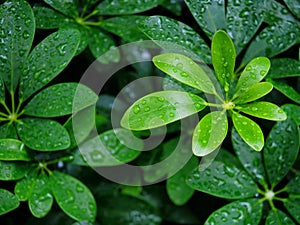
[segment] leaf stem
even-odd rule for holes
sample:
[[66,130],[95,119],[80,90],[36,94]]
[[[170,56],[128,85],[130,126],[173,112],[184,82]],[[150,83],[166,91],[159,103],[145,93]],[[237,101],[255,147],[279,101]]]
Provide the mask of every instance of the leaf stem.
[[22,100],[20,99],[19,103],[16,110],[16,113],[17,115],[20,109],[22,104]]
[[12,114],[11,113],[10,109],[9,109],[4,101],[1,101],[1,103],[4,107],[8,113],[8,114]]
[[86,25],[95,26],[99,26],[102,22],[103,21],[94,22],[84,21],[83,24]]
[[84,21],[85,21],[91,17],[95,15],[99,12],[98,10],[94,10],[93,12],[82,18]]
[[222,105],[221,104],[211,103],[206,103],[207,106],[216,107],[222,107]]
[[288,187],[287,189],[286,187],[282,189],[277,191],[278,192],[273,193],[276,195],[281,193],[287,191]]
[[16,113],[15,112],[15,105],[14,92],[12,92],[14,91],[10,92],[11,97],[12,109],[12,114]]
[[276,196],[272,199],[284,202],[287,202],[289,200],[285,198],[276,197]]
[[212,93],[223,103],[225,103],[224,99],[220,97],[220,95],[216,92]]

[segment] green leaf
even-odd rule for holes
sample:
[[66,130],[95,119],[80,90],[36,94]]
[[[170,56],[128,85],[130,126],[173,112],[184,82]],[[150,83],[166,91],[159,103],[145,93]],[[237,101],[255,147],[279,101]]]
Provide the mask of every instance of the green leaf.
[[203,117],[195,128],[192,141],[192,149],[194,154],[198,156],[203,156],[207,155],[213,151],[219,146],[221,145],[225,138],[227,134],[228,128],[228,122],[226,113],[220,111],[216,111],[208,114]]
[[52,9],[45,7],[34,7],[33,10],[35,18],[36,26],[37,28],[44,29],[54,29],[59,28],[62,24],[66,23],[66,19],[63,15]]
[[252,85],[247,89],[240,94],[235,100],[233,100],[235,104],[241,104],[246,103],[257,100],[258,99],[268,94],[273,89],[273,85],[271,83],[267,82],[261,82]]
[[285,188],[286,188],[286,189],[289,194],[300,194],[300,177],[299,175],[290,180],[288,184],[287,184]]
[[238,224],[236,225],[245,224],[258,225],[262,217],[262,214],[263,204],[261,203],[256,199],[251,199],[235,201],[222,207],[211,214],[204,224],[205,225],[211,225],[218,224],[227,225],[231,225]]
[[291,12],[300,19],[300,7],[299,0],[293,1],[295,0],[284,0],[285,3]]
[[248,118],[238,113],[234,112],[232,115],[232,118],[234,126],[241,137],[250,147],[256,151],[261,151],[264,145],[264,138],[263,133],[259,126],[255,122]]
[[0,209],[0,215],[6,214],[7,213],[19,207],[19,202],[16,196],[14,195],[10,192],[4,189],[0,189],[0,200],[1,204]]
[[58,11],[72,18],[74,18],[78,17],[78,8],[79,10],[78,4],[78,0],[44,0],[44,2],[45,2],[51,6]]
[[265,6],[265,1],[241,1],[229,0],[227,5],[226,18],[227,31],[233,39],[236,49],[238,55],[243,49],[244,49],[246,45],[251,39],[255,34],[263,21]]
[[299,129],[296,123],[292,119],[288,119],[277,123],[272,129],[268,136],[264,150],[264,159],[267,172],[269,180],[273,187],[279,183],[283,179],[290,169],[296,160],[298,154],[299,146]]
[[211,63],[211,53],[209,47],[200,35],[190,27],[185,24],[167,17],[161,16],[151,16],[144,21],[139,27],[148,37],[161,47],[169,52],[183,54],[193,59],[193,60],[202,61],[206,63]]
[[20,201],[27,201],[31,195],[38,175],[38,170],[32,170],[28,173],[27,173],[25,177],[17,182],[14,189],[15,194],[19,200]]
[[80,181],[73,177],[69,175],[55,171],[54,171],[50,177],[51,188],[56,201],[62,210],[69,216],[77,221],[86,220],[93,222],[95,220],[97,207],[96,206],[96,202],[92,194],[88,188]]
[[268,185],[266,179],[266,175],[263,163],[262,154],[258,152],[252,150],[252,148],[246,143],[243,140],[234,128],[232,130],[231,137],[233,148],[237,156],[241,162],[246,171],[251,175],[254,180],[259,182],[261,185],[266,186]]
[[10,162],[0,161],[0,180],[17,180],[23,178],[28,172],[31,168],[31,164],[30,164],[23,162]]
[[41,218],[47,215],[51,209],[53,202],[53,197],[51,193],[51,189],[49,183],[49,179],[48,177],[44,172],[37,177],[33,186],[32,193],[29,198],[28,200],[29,208],[31,212],[35,217],[40,218]]
[[177,16],[180,16],[182,11],[182,7],[181,2],[180,2],[176,0],[164,0],[160,5],[162,6],[173,13]]
[[143,148],[143,141],[135,137],[130,131],[121,128],[117,128],[119,129],[110,130],[103,133],[85,142],[79,146],[80,153],[75,160],[71,163],[80,165],[97,166],[110,166],[123,164],[131,161],[135,159],[141,152]]
[[77,49],[78,44],[80,39],[80,33],[76,30],[66,29],[62,29],[50,35],[35,47],[29,56],[24,66],[24,70],[20,80],[20,87],[19,96],[21,100],[25,100],[38,90],[44,86],[48,83],[54,78],[66,67],[73,57]]
[[299,127],[300,123],[300,106],[292,104],[286,104],[282,106],[281,105],[282,110],[286,113],[288,118],[292,118],[297,124]]
[[142,16],[122,16],[120,17],[115,17],[104,20],[101,22],[100,26],[104,29],[119,36],[123,39],[129,42],[134,42],[136,41],[148,39],[138,28],[138,24],[139,24],[148,17]]
[[132,0],[128,1],[116,0],[103,0],[96,8],[99,12],[100,15],[122,15],[133,14],[142,12],[146,11],[155,7],[163,1],[161,0]]
[[15,126],[11,123],[6,123],[0,126],[0,139],[18,139],[18,136],[16,132]]
[[238,107],[239,111],[240,111],[249,115],[254,116],[260,118],[266,119],[268,120],[279,121],[287,119],[287,117],[285,113],[281,108],[274,104],[269,102],[253,102],[255,103],[245,104],[247,105],[242,105]]
[[182,205],[186,204],[187,201],[191,198],[194,193],[194,189],[193,189],[187,185],[185,181],[188,173],[194,169],[198,166],[198,161],[196,157],[192,157],[188,163],[172,177],[168,178],[166,186],[168,195],[174,204],[179,206]]
[[275,210],[277,211],[270,210],[267,216],[265,224],[268,225],[295,225],[295,223],[284,213],[278,209]]
[[247,64],[246,68],[243,71],[239,79],[235,89],[234,97],[236,97],[240,95],[253,85],[261,81],[267,74],[269,70],[270,66],[270,61],[268,58],[264,57],[257,57]]
[[0,5],[0,19],[1,17],[0,25],[1,29],[0,38],[0,50],[1,54],[0,59],[0,74],[9,91],[14,92],[17,86],[20,75],[26,58],[30,50],[32,43],[35,30],[35,26],[33,13],[31,7],[26,1],[22,0],[9,0]]
[[0,78],[0,103],[3,102],[5,102],[5,85],[3,81],[2,76]]
[[9,161],[14,160],[27,161],[31,161],[33,158],[29,151],[21,141],[14,139],[0,139],[0,160],[4,160]]
[[300,199],[294,199],[288,198],[284,203],[285,208],[287,209],[290,214],[291,215],[292,215],[297,222],[300,223]]
[[68,133],[65,128],[62,127],[58,122],[51,120],[42,119],[36,118],[24,118],[17,123],[17,131],[23,143],[30,148],[35,150],[42,151],[53,151],[67,149],[70,145],[70,139]]
[[71,225],[92,225],[94,224],[88,221],[79,221],[81,222],[76,222]]
[[269,9],[267,10],[265,10],[264,17],[264,21],[269,24],[273,24],[277,22],[287,21],[291,21],[294,22],[298,20],[294,17],[293,16],[285,6],[275,0],[267,0],[266,3],[265,9]]
[[271,60],[271,65],[272,65],[269,72],[268,77],[274,79],[292,77],[299,77],[300,75],[300,62],[297,60],[289,58],[277,58]]
[[186,3],[195,19],[202,29],[211,40],[214,34],[217,30],[224,29],[226,28],[225,11],[225,2],[223,1],[211,1],[191,0],[185,0],[185,4]]
[[162,91],[149,94],[136,101],[125,113],[121,121],[121,125],[127,129],[136,130],[142,130],[154,128],[168,124],[175,121],[179,120],[196,113],[200,111],[205,108],[206,102],[201,98],[195,95],[184,92],[176,91]]
[[154,65],[167,74],[179,81],[190,86],[206,93],[212,94],[216,92],[213,83],[203,69],[195,62],[191,59],[183,55],[171,53],[166,53],[168,54],[164,54],[156,56],[153,59]]
[[268,82],[272,83],[272,84],[276,90],[277,90],[290,99],[299,104],[300,104],[300,96],[299,92],[297,92],[294,88],[287,84],[280,81],[277,81],[269,79],[268,78]]
[[222,30],[218,30],[214,35],[212,41],[212,61],[214,69],[218,79],[222,86],[223,87],[224,87],[226,92],[228,92],[234,73],[236,54],[234,45],[231,39],[228,34],[224,31]]
[[258,188],[256,184],[248,173],[242,169],[232,164],[225,162],[214,160],[208,168],[202,171],[197,168],[189,175],[186,181],[189,186],[196,190],[204,192],[208,194],[223,198],[230,199],[238,199],[245,198],[254,197]]
[[53,117],[67,115],[81,110],[97,102],[98,96],[90,89],[84,85],[77,83],[61,83],[49,87],[43,90],[33,97],[33,98],[24,108],[24,114],[27,115],[41,117]]

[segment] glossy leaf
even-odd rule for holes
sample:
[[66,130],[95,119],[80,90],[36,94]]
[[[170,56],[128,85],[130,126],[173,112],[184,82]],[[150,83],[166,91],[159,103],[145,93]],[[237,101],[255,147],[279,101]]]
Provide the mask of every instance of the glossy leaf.
[[1,29],[0,36],[0,50],[1,54],[0,59],[0,73],[3,80],[7,87],[10,92],[14,92],[17,86],[20,75],[26,58],[30,50],[32,44],[35,28],[33,13],[31,8],[29,4],[24,0],[9,0],[0,5],[0,19],[1,17],[0,25]]
[[282,106],[281,105],[282,110],[286,113],[288,118],[292,118],[295,121],[298,126],[300,125],[300,106],[292,104],[286,104]]
[[210,50],[208,46],[199,34],[190,27],[185,24],[167,17],[161,16],[151,16],[144,21],[139,27],[147,36],[161,47],[169,52],[183,54],[195,60],[202,61],[206,63],[211,63],[211,55]]
[[246,171],[251,175],[254,180],[259,182],[262,186],[267,186],[265,169],[264,168],[263,163],[262,154],[258,152],[252,150],[252,148],[246,143],[243,140],[237,132],[235,128],[233,128],[231,134],[231,138],[233,146],[233,148],[237,156],[241,162]]
[[5,85],[3,81],[2,77],[0,77],[0,103],[3,102],[5,102]]
[[195,128],[192,141],[192,145],[193,153],[198,156],[203,156],[207,155],[213,151],[219,146],[221,145],[225,138],[227,134],[228,128],[228,122],[226,113],[220,111],[216,111],[208,114],[203,117]]
[[97,209],[95,200],[92,194],[88,188],[80,181],[73,177],[69,175],[55,171],[54,171],[50,177],[51,189],[56,201],[62,210],[69,216],[77,221],[86,220],[93,222],[96,216],[96,211]]
[[31,195],[38,175],[38,171],[36,170],[32,170],[28,172],[24,178],[18,181],[17,182],[14,189],[15,194],[19,200],[20,201],[27,201]]
[[197,168],[189,175],[186,182],[191,187],[196,190],[204,192],[211,195],[228,199],[239,199],[253,197],[255,196],[257,188],[256,184],[248,173],[242,169],[232,164],[220,161],[214,160],[208,168],[202,171]]
[[194,169],[198,166],[198,161],[196,157],[192,157],[188,163],[172,177],[168,178],[166,186],[167,190],[167,192],[170,198],[175,205],[184,205],[191,198],[194,193],[194,189],[193,189],[187,185],[185,181],[188,173]]
[[199,94],[203,93],[199,90],[185,84],[167,75],[163,81],[163,90],[166,91],[174,90],[188,92],[194,94]]
[[234,45],[231,39],[228,34],[224,31],[222,30],[218,30],[214,35],[212,41],[212,61],[214,69],[218,79],[222,86],[225,90],[225,92],[229,92],[229,87],[231,83],[234,73],[235,62],[236,54]]
[[262,214],[263,204],[261,203],[256,199],[253,198],[251,199],[235,201],[222,207],[211,214],[204,224],[205,225],[209,225],[220,224],[224,225],[245,224],[258,225],[262,217]]
[[44,2],[45,2],[51,6],[58,11],[66,15],[67,16],[74,18],[78,16],[78,0],[44,0]]
[[284,1],[288,7],[290,11],[291,9],[292,13],[300,19],[300,7],[299,0],[294,1],[292,0],[284,0]]
[[294,59],[288,58],[277,58],[271,60],[271,65],[272,65],[269,72],[268,77],[274,79],[292,77],[296,77],[300,76],[300,62]]
[[261,81],[267,74],[269,70],[270,66],[270,61],[268,58],[264,57],[257,57],[249,62],[239,78],[235,89],[235,93],[234,96],[236,97],[240,95],[254,84],[255,84]]
[[27,163],[21,162],[10,162],[0,161],[0,180],[17,180],[23,178],[28,172],[31,168],[31,165]]
[[17,131],[23,143],[30,148],[35,150],[42,151],[51,151],[62,150],[68,148],[70,144],[70,139],[68,133],[65,128],[64,128],[57,122],[53,120],[49,120],[36,118],[25,118],[20,120],[17,126]]
[[96,8],[99,12],[100,15],[122,15],[139,13],[151,9],[155,7],[160,3],[163,1],[161,0],[133,0],[129,1],[115,0],[103,0]]
[[278,121],[285,120],[287,117],[285,113],[281,108],[274,104],[269,102],[256,102],[252,103],[239,106],[238,110],[249,115],[269,120]]
[[153,57],[153,61],[156,67],[157,67],[164,72],[177,80],[192,87],[204,92],[212,94],[216,92],[212,82],[208,76],[202,68],[195,62],[191,59],[183,55],[171,53],[167,53]]
[[18,134],[17,136],[16,130],[14,125],[10,123],[6,123],[0,126],[0,139],[18,139]]
[[76,52],[78,44],[80,39],[80,35],[78,31],[69,29],[64,29],[56,32],[50,35],[35,47],[29,56],[24,66],[24,70],[22,76],[20,80],[20,88],[19,95],[20,99],[25,100],[38,90],[44,86],[48,83],[60,73],[69,63]]
[[41,218],[47,215],[51,209],[53,201],[53,197],[51,193],[51,187],[49,184],[49,180],[48,176],[44,173],[42,173],[37,178],[34,183],[35,183],[33,186],[32,193],[29,198],[28,200],[29,208],[31,212],[35,217],[40,218]]
[[136,130],[142,130],[154,128],[179,120],[196,113],[200,111],[205,108],[206,102],[201,98],[195,95],[184,92],[176,91],[162,91],[158,92],[155,92],[145,96],[135,102],[125,113],[121,121],[121,125],[127,129]]
[[299,92],[297,92],[294,88],[287,84],[280,81],[276,81],[274,80],[268,79],[268,82],[271,82],[275,89],[277,90],[290,99],[299,104],[300,104],[300,96]]
[[300,199],[293,199],[289,198],[285,203],[284,201],[284,205],[286,209],[287,209],[290,214],[291,215],[292,215],[297,222],[300,223]]
[[276,211],[270,210],[267,216],[265,224],[268,225],[295,225],[295,224],[285,213],[278,209]]
[[262,130],[260,128],[255,122],[248,118],[237,113],[232,113],[232,118],[234,126],[241,137],[250,147],[256,151],[261,151],[264,145],[264,138]]
[[95,104],[99,97],[90,89],[86,86],[79,83],[61,83],[49,87],[43,90],[33,97],[33,98],[24,108],[25,111],[24,114],[32,116],[43,117],[52,117],[61,116],[77,112],[93,104]]
[[287,184],[285,188],[286,188],[287,192],[290,194],[299,194],[300,192],[300,177],[299,175],[290,180],[288,184]]
[[135,137],[130,131],[120,128],[119,129],[111,130],[105,132],[85,142],[79,146],[80,154],[72,163],[81,165],[98,166],[110,166],[123,164],[131,161],[135,159],[141,152],[143,148],[143,141]]
[[50,8],[44,7],[34,7],[33,10],[35,18],[36,26],[37,28],[44,29],[54,29],[58,28],[63,24],[66,22],[66,18],[62,15],[54,10]]
[[285,6],[275,0],[268,0],[267,2],[266,0],[266,4],[265,8],[269,10],[265,10],[264,17],[264,21],[269,24],[273,24],[277,22],[286,21],[290,21],[294,22],[298,20],[294,17],[293,16]]
[[221,0],[213,1],[190,0],[185,0],[185,2],[189,8],[189,9],[197,22],[205,33],[211,39],[216,31],[221,29],[225,29],[226,28],[225,11],[225,2]]
[[29,151],[22,142],[16,139],[0,139],[0,160],[11,161],[11,160],[30,161],[33,159],[32,156]]
[[4,189],[0,189],[0,203],[1,201],[0,210],[0,215],[6,214],[7,213],[19,207],[19,202],[16,196],[14,195],[10,192]]
[[180,16],[182,11],[182,7],[181,2],[180,2],[176,0],[164,0],[160,5],[167,9],[173,13],[177,16]]
[[[268,176],[269,180],[273,187],[279,183],[283,179],[290,169],[294,163],[297,157],[299,148],[299,129],[295,122],[291,119],[287,119],[287,120],[277,123],[272,129],[268,136],[264,150],[264,158],[266,169]],[[273,166],[276,165],[276,167]]]
[[273,85],[271,83],[267,82],[262,82],[251,85],[248,89],[247,89],[240,94],[234,101],[235,104],[241,104],[246,103],[257,100],[258,99],[268,94],[273,89]]

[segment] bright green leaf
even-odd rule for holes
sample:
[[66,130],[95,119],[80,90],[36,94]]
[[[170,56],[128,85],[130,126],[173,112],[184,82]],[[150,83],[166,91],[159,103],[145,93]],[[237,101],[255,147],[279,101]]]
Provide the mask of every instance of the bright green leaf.
[[294,163],[297,157],[299,149],[299,129],[296,123],[292,119],[288,119],[277,123],[272,129],[266,141],[266,144],[263,152],[264,154],[264,159],[267,172],[269,180],[273,187],[279,183],[286,175]]
[[35,18],[36,26],[37,28],[44,29],[55,29],[60,27],[60,26],[66,22],[66,18],[64,16],[52,9],[44,7],[34,7],[33,10]]
[[266,220],[265,225],[295,225],[295,223],[284,213],[278,209],[275,210],[277,211],[270,210],[267,216]]
[[25,177],[17,182],[14,189],[15,194],[19,200],[20,201],[27,201],[31,195],[35,182],[35,181],[37,178],[38,170],[32,170],[28,173],[27,173]]
[[204,224],[205,225],[213,225],[217,224],[221,225],[238,225],[245,224],[258,225],[262,217],[263,204],[261,203],[256,199],[253,198],[251,199],[235,201],[222,207],[211,214]]
[[16,132],[15,126],[11,123],[6,123],[0,126],[0,139],[18,139],[18,136]]
[[70,139],[68,133],[65,128],[64,128],[57,122],[53,120],[49,120],[36,118],[24,118],[17,123],[17,131],[23,143],[30,148],[35,150],[42,151],[51,151],[62,150],[68,148],[70,144]]
[[203,99],[198,96],[184,92],[176,91],[162,91],[149,94],[136,101],[125,113],[121,121],[121,125],[127,129],[136,130],[142,130],[154,128],[168,124],[175,121],[179,120],[196,113],[200,111],[205,108],[206,103]]
[[263,133],[260,127],[255,122],[250,119],[235,112],[232,114],[232,118],[234,126],[241,137],[250,147],[256,151],[261,151],[264,145],[264,138]]
[[56,201],[62,210],[69,216],[77,221],[86,220],[93,222],[96,216],[96,211],[97,209],[95,200],[92,194],[88,188],[80,181],[73,177],[69,175],[55,171],[54,171],[50,177],[51,188]]
[[226,92],[228,92],[234,73],[236,54],[234,45],[231,39],[228,34],[224,31],[222,30],[218,30],[214,35],[212,41],[212,61],[214,69],[218,79],[222,86],[223,87],[224,87]]
[[0,215],[6,214],[7,213],[19,207],[19,202],[16,196],[14,195],[10,192],[4,189],[0,189],[0,203],[1,201],[0,210]]
[[45,2],[51,6],[58,11],[72,18],[76,18],[78,15],[78,8],[79,10],[78,4],[78,0],[44,0],[44,2]]
[[297,176],[295,177],[289,181],[289,183],[285,186],[287,187],[285,187],[288,193],[293,194],[300,194],[300,176]]
[[271,60],[271,65],[272,65],[268,74],[268,77],[274,79],[292,77],[296,77],[300,76],[300,62],[297,60],[289,58],[276,58]]
[[22,178],[28,173],[31,168],[31,165],[27,163],[21,162],[10,162],[0,161],[0,180],[17,180]]
[[0,25],[1,29],[0,38],[0,50],[1,54],[0,59],[0,73],[3,80],[10,92],[14,92],[17,86],[20,75],[26,58],[30,50],[32,44],[35,28],[34,18],[32,10],[29,4],[24,0],[9,0],[0,5]]
[[29,151],[21,141],[14,139],[0,139],[0,160],[10,161],[13,160],[30,161],[33,159],[32,156]]
[[203,117],[195,128],[192,141],[192,145],[193,153],[198,156],[203,156],[207,155],[213,151],[219,146],[221,145],[225,138],[227,134],[228,128],[228,122],[226,113],[220,111],[216,111],[208,114]]
[[284,205],[285,207],[288,211],[295,219],[299,224],[300,222],[300,199],[293,199],[289,198],[285,203],[284,201]]
[[168,54],[164,54],[156,56],[153,59],[155,66],[172,77],[181,82],[190,86],[206,93],[212,94],[216,92],[212,82],[208,76],[202,68],[195,62],[191,59],[183,55],[171,53],[166,53]]
[[66,29],[62,29],[50,35],[35,47],[29,56],[24,66],[24,70],[20,80],[20,90],[19,95],[20,99],[25,100],[38,90],[44,86],[48,83],[60,73],[69,63],[76,52],[78,44],[80,39],[80,33],[76,30]]
[[299,0],[284,0],[284,1],[289,9],[290,9],[292,13],[300,19],[300,4]]
[[276,81],[274,80],[268,79],[268,82],[271,82],[275,89],[277,90],[290,99],[299,104],[300,104],[300,96],[299,92],[297,92],[294,88],[287,84],[280,81]]

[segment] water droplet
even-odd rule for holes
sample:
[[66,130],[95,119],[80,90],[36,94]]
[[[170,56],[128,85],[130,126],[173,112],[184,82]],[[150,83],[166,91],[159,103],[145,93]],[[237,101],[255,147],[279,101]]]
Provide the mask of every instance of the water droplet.
[[266,74],[266,71],[265,70],[261,70],[260,73],[262,76]]
[[150,111],[150,107],[145,107],[144,110],[146,112]]
[[176,66],[181,69],[182,67],[183,69],[183,64],[182,63],[178,63]]
[[30,36],[29,32],[28,31],[24,31],[23,36],[24,39],[28,39]]
[[140,107],[138,106],[134,106],[133,110],[135,114],[139,113],[140,111]]
[[228,66],[228,62],[224,62],[223,66],[226,67]]

